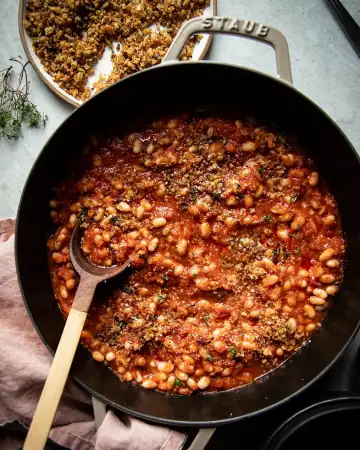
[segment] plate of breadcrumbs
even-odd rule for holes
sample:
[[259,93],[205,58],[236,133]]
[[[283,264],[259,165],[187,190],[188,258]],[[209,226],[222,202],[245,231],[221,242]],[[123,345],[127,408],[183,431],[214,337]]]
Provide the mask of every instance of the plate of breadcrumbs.
[[[19,30],[24,49],[31,64],[43,81],[58,95],[72,105],[78,106],[98,92],[125,77],[161,62],[182,24],[191,18],[202,15],[217,15],[217,0],[20,0],[19,13]],[[199,60],[205,56],[211,42],[211,35],[197,35],[192,38],[182,52],[181,60]]]

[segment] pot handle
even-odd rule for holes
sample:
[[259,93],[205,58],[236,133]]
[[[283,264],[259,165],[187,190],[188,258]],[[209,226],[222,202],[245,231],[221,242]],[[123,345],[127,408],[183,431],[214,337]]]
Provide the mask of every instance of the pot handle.
[[289,51],[287,41],[284,35],[279,31],[266,25],[257,23],[250,20],[244,20],[233,18],[204,16],[192,19],[184,23],[172,43],[162,62],[164,63],[178,60],[181,52],[188,40],[192,35],[200,33],[240,35],[252,39],[263,42],[273,47],[275,51],[278,77],[292,85],[292,78]]

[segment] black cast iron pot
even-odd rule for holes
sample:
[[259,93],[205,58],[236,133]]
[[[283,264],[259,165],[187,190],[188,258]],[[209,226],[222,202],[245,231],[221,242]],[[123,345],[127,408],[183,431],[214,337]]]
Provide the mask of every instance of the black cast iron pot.
[[[35,327],[50,351],[54,352],[65,324],[51,287],[47,257],[46,239],[54,229],[49,217],[49,201],[52,196],[52,188],[68,175],[67,168],[70,161],[77,158],[92,134],[100,132],[111,122],[115,122],[120,130],[127,132],[143,121],[148,122],[165,115],[185,112],[206,111],[207,115],[236,117],[239,110],[249,111],[294,132],[308,148],[338,201],[347,242],[345,277],[342,286],[322,327],[307,346],[285,364],[246,387],[211,395],[174,396],[155,391],[150,391],[121,382],[110,370],[94,361],[86,349],[79,346],[71,372],[73,376],[88,392],[113,407],[138,417],[161,423],[175,425],[212,426],[225,424],[269,410],[300,392],[324,373],[337,358],[349,342],[357,329],[360,316],[360,277],[358,268],[360,257],[360,166],[356,152],[339,128],[320,108],[291,86],[291,73],[286,39],[278,31],[253,22],[221,18],[197,18],[185,24],[169,51],[164,64],[126,78],[97,95],[75,111],[57,130],[46,144],[32,168],[23,192],[17,217],[16,246],[17,271],[24,300]],[[225,32],[250,37],[270,44],[275,48],[280,79],[238,66],[211,62],[174,62],[187,39],[195,32]]]
[[359,445],[358,426],[360,419],[360,398],[357,396],[350,396],[340,393],[331,398],[316,403],[300,411],[290,418],[276,430],[264,446],[263,450],[359,450]]

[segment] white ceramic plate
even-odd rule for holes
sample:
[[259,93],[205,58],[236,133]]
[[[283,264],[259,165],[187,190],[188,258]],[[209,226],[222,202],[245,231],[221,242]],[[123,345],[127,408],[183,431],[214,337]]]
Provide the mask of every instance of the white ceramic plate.
[[[24,26],[24,22],[26,7],[26,0],[20,0],[19,7],[19,14],[18,19],[19,31],[23,47],[26,54],[34,69],[51,90],[64,100],[76,107],[84,103],[69,94],[59,86],[45,70],[39,59],[35,53],[31,40]],[[105,75],[110,74],[112,70],[111,49],[107,46],[101,59],[96,65],[94,69],[94,74],[88,78],[87,86],[92,87],[94,83],[98,80],[101,74]],[[204,58],[210,46],[212,35],[206,34],[194,47],[192,59],[195,60],[200,60]],[[217,0],[211,0],[209,7],[204,10],[204,15],[217,15]],[[118,43],[113,44],[114,51]]]

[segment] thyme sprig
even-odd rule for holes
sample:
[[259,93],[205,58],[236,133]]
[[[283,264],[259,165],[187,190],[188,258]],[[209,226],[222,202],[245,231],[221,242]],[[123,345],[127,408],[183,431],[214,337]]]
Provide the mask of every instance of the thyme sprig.
[[18,138],[21,134],[22,125],[26,123],[31,127],[36,127],[42,122],[43,126],[48,119],[47,115],[39,111],[37,107],[29,99],[30,82],[27,75],[26,68],[30,61],[23,63],[20,56],[16,58],[10,58],[11,61],[20,65],[21,69],[16,81],[12,80],[14,71],[12,65],[5,69],[0,71],[0,137],[5,137],[10,140]]

